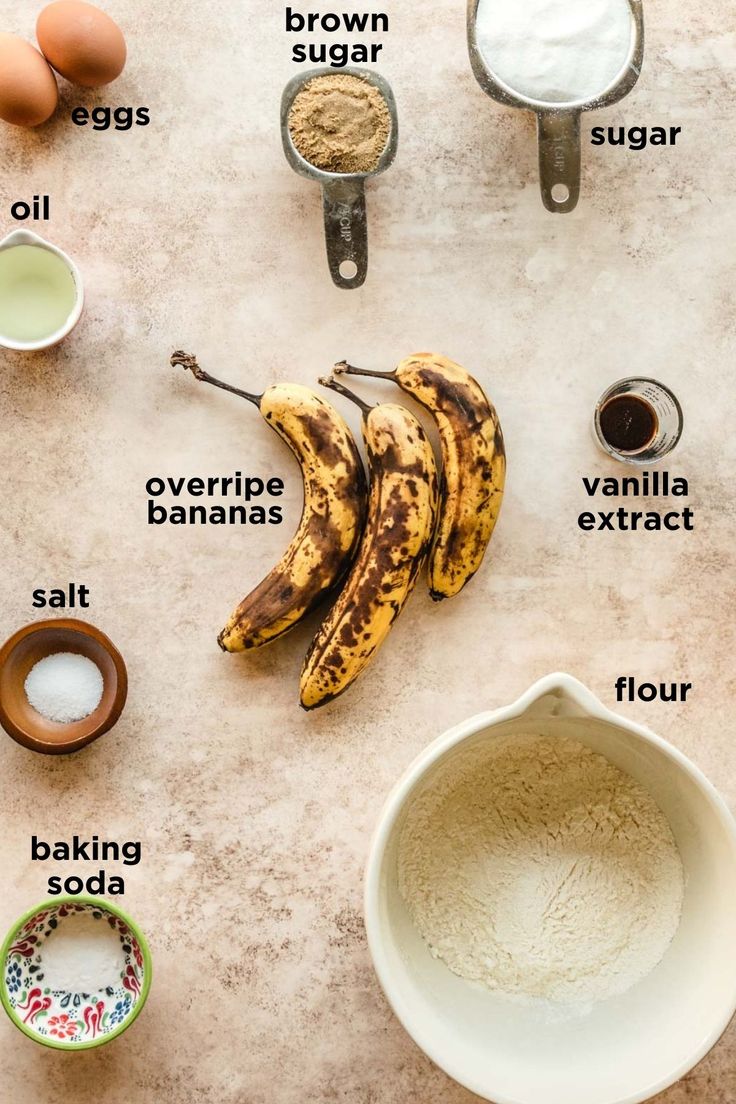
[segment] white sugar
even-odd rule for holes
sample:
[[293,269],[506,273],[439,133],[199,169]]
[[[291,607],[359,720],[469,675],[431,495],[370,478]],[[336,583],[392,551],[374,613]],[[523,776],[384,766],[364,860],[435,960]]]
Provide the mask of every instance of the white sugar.
[[25,692],[29,702],[34,709],[48,720],[60,723],[69,723],[83,719],[95,710],[101,701],[104,687],[102,675],[96,664],[87,657],[75,653],[59,652],[48,656],[36,663],[27,676],[25,683]]
[[594,98],[600,95],[623,70],[629,55],[632,37],[632,18],[628,0],[480,0],[477,15],[477,40],[479,49],[490,70],[515,92],[532,99],[548,103],[569,102]]

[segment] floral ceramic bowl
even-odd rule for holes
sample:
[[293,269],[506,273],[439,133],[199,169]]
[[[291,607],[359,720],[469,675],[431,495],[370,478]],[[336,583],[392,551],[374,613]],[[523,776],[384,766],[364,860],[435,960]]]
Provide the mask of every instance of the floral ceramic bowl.
[[[25,1034],[42,1045],[62,1050],[83,1050],[102,1045],[122,1034],[138,1016],[147,998],[151,983],[152,967],[148,945],[141,931],[117,906],[106,900],[89,897],[67,897],[45,902],[26,914],[11,929],[0,952],[1,967],[0,998],[9,1018]],[[66,979],[73,976],[77,961],[99,972],[99,987],[81,971],[79,984]]]

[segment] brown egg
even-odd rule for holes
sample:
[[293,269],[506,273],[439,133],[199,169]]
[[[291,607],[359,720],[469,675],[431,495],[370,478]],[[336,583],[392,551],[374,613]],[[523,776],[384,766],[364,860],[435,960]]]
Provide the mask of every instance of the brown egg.
[[124,68],[126,59],[126,44],[121,30],[109,16],[96,7],[81,0],[57,0],[42,10],[37,22],[37,38],[42,51],[49,63],[70,82],[92,88],[108,84],[117,78]]
[[17,36],[7,33],[0,33],[0,118],[7,122],[18,126],[35,127],[46,121],[55,111],[58,101],[58,88],[53,72],[40,52],[29,43]]

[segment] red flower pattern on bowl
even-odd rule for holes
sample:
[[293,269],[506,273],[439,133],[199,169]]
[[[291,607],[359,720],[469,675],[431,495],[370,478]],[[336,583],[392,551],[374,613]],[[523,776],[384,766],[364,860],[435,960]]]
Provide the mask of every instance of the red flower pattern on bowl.
[[69,1039],[76,1035],[78,1030],[77,1021],[72,1019],[68,1014],[64,1013],[58,1016],[52,1016],[48,1022],[48,1032],[50,1036],[56,1037],[62,1039]]

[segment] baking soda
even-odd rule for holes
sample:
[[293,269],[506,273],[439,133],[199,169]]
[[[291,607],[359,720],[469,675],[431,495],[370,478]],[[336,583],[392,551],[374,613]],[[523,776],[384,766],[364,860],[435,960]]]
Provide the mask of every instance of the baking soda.
[[41,973],[44,987],[51,990],[91,995],[105,989],[119,987],[125,968],[125,956],[120,938],[104,917],[96,918],[89,912],[72,914],[61,919],[58,926],[41,946]]
[[631,49],[633,22],[628,0],[480,0],[476,23],[478,48],[490,71],[513,91],[526,97],[548,103],[562,103],[596,98],[616,79],[625,66]]
[[102,698],[104,686],[102,674],[96,664],[85,656],[73,653],[59,652],[48,656],[36,663],[27,676],[25,683],[25,692],[30,705],[48,720],[60,723],[71,723],[89,716],[98,706]]

